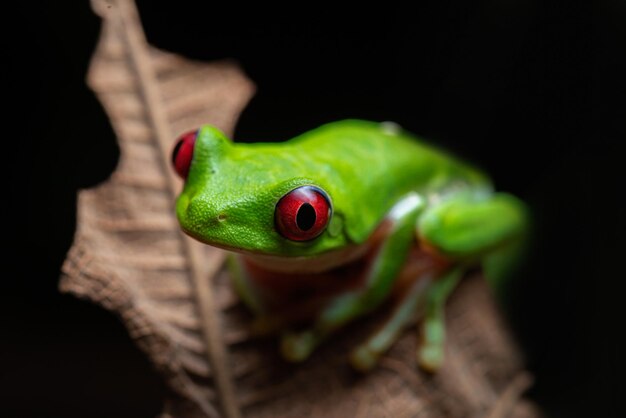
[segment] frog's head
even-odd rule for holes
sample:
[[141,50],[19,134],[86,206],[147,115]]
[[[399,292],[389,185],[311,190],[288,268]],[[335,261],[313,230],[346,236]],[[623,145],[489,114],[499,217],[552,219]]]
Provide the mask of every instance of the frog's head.
[[205,126],[198,131],[182,136],[174,149],[173,161],[176,171],[186,180],[184,188],[176,203],[176,213],[182,228],[186,233],[204,243],[240,252],[263,255],[294,256],[310,256],[331,250],[345,247],[348,241],[343,229],[342,215],[333,209],[332,182],[319,171],[325,171],[301,160],[286,147],[276,144],[233,144],[217,129],[211,126]]

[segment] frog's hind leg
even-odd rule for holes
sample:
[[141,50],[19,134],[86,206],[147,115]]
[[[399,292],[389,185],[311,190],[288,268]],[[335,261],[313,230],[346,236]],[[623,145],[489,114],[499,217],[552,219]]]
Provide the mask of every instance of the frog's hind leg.
[[486,198],[476,198],[454,199],[425,211],[418,224],[418,236],[422,245],[453,263],[455,267],[433,283],[428,292],[428,300],[423,323],[421,327],[421,337],[417,355],[418,362],[423,369],[434,372],[441,366],[443,359],[443,346],[445,337],[444,314],[445,303],[458,281],[467,270],[475,266],[482,266],[487,280],[491,285],[496,294],[501,293],[507,274],[519,259],[526,242],[526,235],[528,227],[528,213],[523,203],[510,195],[500,193]]
[[485,198],[467,197],[449,200],[426,210],[418,223],[418,239],[422,246],[459,265],[474,266],[481,266],[489,283],[497,294],[501,293],[511,272],[523,257],[528,242],[529,216],[528,210],[522,202],[513,196],[505,193],[498,193]]
[[419,326],[420,337],[417,352],[417,361],[422,369],[433,372],[439,369],[443,362],[445,337],[444,308],[448,298],[465,272],[472,267],[482,265],[487,279],[497,292],[502,286],[507,272],[518,258],[525,241],[525,233],[528,222],[526,210],[522,203],[510,195],[498,194],[482,199],[468,197],[451,200],[427,209],[418,221],[418,236],[421,246],[434,257],[444,260],[448,265],[433,275],[434,279],[425,286],[420,279],[415,282],[395,309],[391,317],[382,328],[352,353],[351,362],[356,369],[367,370],[374,366],[379,356],[390,347],[404,329],[418,316],[422,316],[422,322]]

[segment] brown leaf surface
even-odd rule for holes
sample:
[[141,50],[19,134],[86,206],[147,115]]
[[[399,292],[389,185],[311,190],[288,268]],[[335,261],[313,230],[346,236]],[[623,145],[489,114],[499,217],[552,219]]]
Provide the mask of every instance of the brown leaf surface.
[[128,327],[131,336],[150,357],[176,393],[189,400],[207,416],[219,416],[217,399],[222,401],[222,409],[230,416],[237,416],[232,380],[229,373],[209,280],[221,266],[223,252],[191,241],[179,231],[173,208],[174,198],[182,186],[169,167],[169,156],[175,137],[206,122],[214,124],[227,132],[232,132],[236,117],[252,95],[253,87],[234,64],[226,62],[210,64],[195,62],[150,47],[146,44],[134,4],[126,0],[113,2],[95,1],[94,8],[104,19],[101,39],[92,60],[87,80],[109,115],[121,149],[119,165],[109,180],[97,188],[79,194],[78,224],[75,242],[64,265],[61,289],[90,299],[119,314]]
[[253,86],[232,62],[200,63],[154,49],[146,44],[133,2],[126,0],[93,2],[95,11],[104,18],[103,30],[87,79],[110,116],[121,150],[119,166],[108,181],[98,187],[80,192],[76,238],[63,267],[61,289],[92,301],[120,315],[134,341],[143,349],[164,377],[173,392],[163,417],[353,417],[538,417],[540,413],[520,396],[530,383],[530,376],[523,371],[520,357],[480,276],[466,279],[447,306],[448,335],[446,364],[436,376],[427,376],[415,368],[415,332],[407,332],[373,372],[362,377],[350,371],[346,359],[348,351],[372,329],[380,318],[366,318],[336,337],[301,365],[287,365],[279,358],[275,339],[252,340],[246,332],[249,316],[232,291],[222,265],[223,252],[192,241],[180,232],[173,210],[175,196],[181,186],[169,167],[169,153],[175,136],[209,122],[230,133],[238,115],[253,93]]

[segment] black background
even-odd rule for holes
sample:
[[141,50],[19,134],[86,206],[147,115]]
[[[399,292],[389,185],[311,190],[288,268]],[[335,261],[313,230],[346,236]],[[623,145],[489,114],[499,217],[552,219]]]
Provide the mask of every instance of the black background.
[[[350,117],[393,121],[456,152],[491,172],[498,188],[516,193],[532,205],[536,222],[532,257],[524,269],[510,314],[537,381],[530,394],[553,417],[617,417],[623,382],[623,282],[624,155],[622,143],[626,128],[626,3],[617,1],[583,2],[495,1],[419,1],[410,9],[387,3],[347,10],[311,3],[291,8],[254,8],[182,1],[174,3],[143,0],[139,6],[148,39],[155,46],[199,59],[235,58],[259,88],[256,95],[243,114],[234,137],[238,140],[283,140],[328,121]],[[133,346],[120,322],[106,311],[57,292],[58,271],[74,235],[76,189],[92,186],[107,178],[114,168],[119,152],[105,114],[82,80],[101,24],[85,2],[23,3],[16,12],[4,9],[3,64],[6,106],[3,116],[7,200],[3,199],[9,251],[8,268],[2,279],[2,309],[0,389],[2,416],[44,416],[75,417],[156,416],[165,388],[145,357]]]

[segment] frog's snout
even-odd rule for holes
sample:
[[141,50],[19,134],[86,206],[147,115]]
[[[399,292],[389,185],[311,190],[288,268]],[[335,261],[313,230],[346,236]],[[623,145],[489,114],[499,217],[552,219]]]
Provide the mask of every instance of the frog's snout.
[[189,227],[201,229],[203,230],[208,227],[214,227],[224,222],[228,217],[227,213],[224,208],[220,208],[217,204],[206,196],[199,195],[191,198],[188,202],[185,211],[185,217]]

